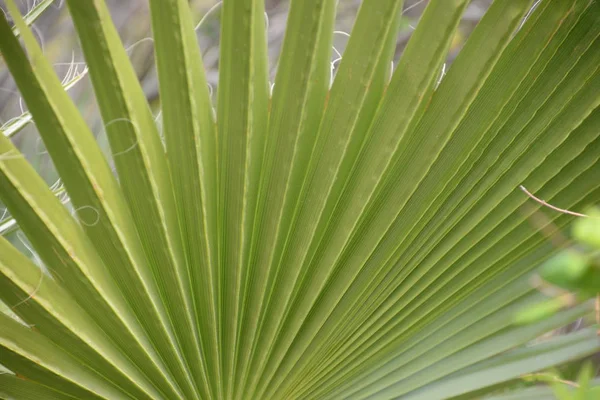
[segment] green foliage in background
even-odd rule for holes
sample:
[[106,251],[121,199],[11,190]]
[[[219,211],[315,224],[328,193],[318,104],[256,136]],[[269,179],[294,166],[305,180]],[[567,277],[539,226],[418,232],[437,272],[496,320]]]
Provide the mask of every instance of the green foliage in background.
[[495,396],[485,397],[486,400],[553,400],[557,399],[562,400],[594,400],[600,397],[600,379],[592,379],[594,371],[590,363],[586,363],[580,370],[577,375],[576,380],[572,381],[566,379],[557,371],[551,371],[524,375],[523,380],[532,383],[543,383],[546,385],[535,385],[517,392],[509,392]]
[[568,390],[565,386],[563,382],[552,382],[554,395],[555,394],[558,400],[593,400],[600,397],[600,386],[591,387],[591,383],[594,371],[590,364],[586,364],[580,372],[576,383],[571,383],[567,386],[574,386],[575,390]]
[[[189,7],[186,0],[149,0],[160,97],[160,119],[154,117],[103,0],[66,0],[79,38],[110,147],[107,157],[64,88],[84,75],[60,82],[14,3],[6,1],[18,33],[0,13],[0,52],[29,110],[13,124],[32,118],[60,177],[60,184],[50,188],[11,140],[19,128],[4,129],[0,135],[0,198],[10,213],[0,224],[0,321],[0,397],[12,399],[423,399],[474,398],[523,376],[592,354],[600,347],[595,327],[530,343],[539,336],[594,312],[587,302],[578,303],[531,324],[514,324],[515,314],[547,298],[529,283],[536,267],[559,252],[531,221],[542,206],[523,193],[519,186],[565,209],[580,210],[600,198],[600,4],[595,0],[542,0],[531,13],[532,0],[496,0],[448,69],[443,63],[468,0],[430,0],[393,74],[391,66],[402,7],[401,0],[364,0],[332,82],[331,53],[336,0],[292,0],[275,81],[270,83],[263,1],[225,0],[222,4],[217,102],[213,108]],[[18,227],[36,251],[31,260],[3,236]],[[554,211],[541,225],[564,229],[575,216]],[[590,268],[568,261],[567,278],[577,280]],[[592,377],[586,372],[579,383],[583,387]]]
[[578,247],[564,250],[545,263],[540,270],[541,277],[547,282],[565,290],[576,291],[581,298],[590,298],[600,293],[600,211],[594,209],[589,212],[587,217],[582,217],[575,221],[572,230],[572,235]]
[[579,215],[572,228],[572,234],[573,242],[570,246],[566,246],[541,266],[539,272],[542,289],[555,292],[554,296],[545,301],[527,308],[519,312],[516,317],[518,323],[528,323],[537,321],[545,318],[560,310],[596,297],[596,318],[600,320],[600,211],[592,208],[587,214]]

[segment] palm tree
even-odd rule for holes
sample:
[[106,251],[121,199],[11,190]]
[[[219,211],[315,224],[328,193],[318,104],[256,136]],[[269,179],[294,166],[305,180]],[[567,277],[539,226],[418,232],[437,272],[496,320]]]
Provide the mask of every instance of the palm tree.
[[11,133],[0,134],[0,197],[12,215],[3,227],[19,226],[37,252],[37,264],[0,236],[0,298],[14,314],[0,312],[0,362],[7,370],[0,377],[0,397],[20,399],[282,399],[390,398],[417,399],[474,398],[534,371],[588,355],[598,349],[599,341],[593,328],[531,344],[535,338],[591,312],[587,304],[568,308],[534,324],[515,325],[515,313],[545,297],[529,283],[533,269],[555,251],[539,227],[564,227],[575,217],[554,211],[539,222],[539,207],[518,186],[564,209],[580,210],[600,197],[600,2],[593,0],[544,0],[533,5],[531,0],[495,0],[444,76],[444,60],[467,0],[431,0],[392,75],[390,65],[399,24],[400,0],[367,0],[363,2],[334,80],[330,82],[330,59],[336,0],[292,0],[283,47],[274,84],[269,84],[263,1],[224,0],[222,5],[218,97],[213,110],[188,4],[183,0],[149,0],[160,89],[161,122],[157,125],[103,0],[66,0],[84,53],[112,152],[108,160],[47,60],[12,0],[6,2],[17,29],[0,17],[0,51],[19,88],[70,199],[71,210],[61,202],[62,189],[49,188],[10,140]]

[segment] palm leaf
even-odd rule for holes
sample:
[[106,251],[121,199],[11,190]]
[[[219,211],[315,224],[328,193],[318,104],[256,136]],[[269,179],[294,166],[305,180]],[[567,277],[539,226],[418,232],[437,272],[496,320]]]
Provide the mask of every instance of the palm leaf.
[[[566,309],[540,322],[523,326],[514,323],[517,312],[545,297],[529,284],[534,268],[556,251],[539,228],[563,229],[574,215],[542,212],[519,186],[564,209],[578,210],[600,198],[600,172],[600,4],[594,0],[544,0],[531,13],[531,0],[495,0],[442,79],[440,73],[467,0],[431,0],[395,70],[390,74],[402,0],[364,0],[333,82],[330,64],[336,0],[292,0],[285,38],[271,95],[262,0],[224,0],[222,8],[218,97],[213,108],[189,7],[184,0],[149,0],[161,101],[161,128],[156,123],[103,1],[66,0],[82,46],[112,153],[108,160],[43,53],[27,25],[34,16],[23,19],[13,1],[7,2],[15,27],[0,17],[0,51],[30,110],[0,135],[0,198],[11,214],[0,225],[2,235],[20,228],[34,247],[40,264],[29,259],[0,237],[0,301],[10,307],[0,313],[0,365],[0,398],[200,399],[393,398],[419,399],[468,398],[532,372],[585,356],[600,348],[593,328],[523,348],[530,341],[591,312],[588,303]],[[71,214],[9,139],[33,119],[73,204]]]
[[[44,12],[48,8],[53,5],[54,0],[43,0],[38,2],[33,4],[33,5],[23,17],[24,21],[27,26],[31,26]],[[20,35],[19,30],[16,26],[12,28],[14,33],[17,37]]]

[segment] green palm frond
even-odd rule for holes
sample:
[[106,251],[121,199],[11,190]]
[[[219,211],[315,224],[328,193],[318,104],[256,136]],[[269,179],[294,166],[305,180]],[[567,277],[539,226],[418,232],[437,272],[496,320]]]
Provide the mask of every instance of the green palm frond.
[[[42,0],[38,2],[34,2],[31,7],[23,17],[23,19],[26,25],[31,26],[47,9],[53,5],[54,0]],[[15,25],[13,28],[14,35],[18,37],[20,34],[19,30]]]
[[[401,0],[364,0],[332,82],[331,57],[336,0],[292,0],[275,81],[270,83],[263,1],[257,0],[223,0],[217,102],[213,106],[189,7],[186,0],[149,0],[161,104],[159,128],[103,0],[66,0],[82,48],[110,147],[108,159],[66,90],[72,83],[59,80],[12,0],[6,3],[16,27],[0,17],[0,51],[29,109],[0,135],[0,198],[11,215],[0,222],[0,304],[0,356],[0,398],[14,399],[422,399],[469,398],[527,374],[588,355],[600,349],[595,327],[531,344],[531,340],[591,313],[589,303],[572,306],[531,325],[514,324],[516,314],[546,297],[531,285],[534,268],[557,252],[543,230],[565,228],[575,216],[544,209],[518,187],[564,209],[581,210],[600,199],[600,3],[595,0],[544,0],[535,4],[530,0],[495,0],[447,71],[444,62],[468,0],[430,0],[397,66],[390,72],[402,10]],[[61,188],[49,187],[10,139],[32,119],[60,176]],[[3,236],[18,228],[26,235],[40,262],[28,258]],[[71,199],[68,209],[59,198],[65,191]]]

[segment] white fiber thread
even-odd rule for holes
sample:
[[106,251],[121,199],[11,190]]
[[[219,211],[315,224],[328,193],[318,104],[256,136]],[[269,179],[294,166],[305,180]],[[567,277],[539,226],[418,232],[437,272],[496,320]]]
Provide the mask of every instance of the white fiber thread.
[[[118,122],[125,122],[129,123],[133,126],[136,131],[139,131],[139,128],[136,123],[127,118],[123,117],[124,118],[118,118],[111,121],[110,121],[104,125],[104,132],[106,132],[106,129],[111,125]],[[114,157],[122,155],[134,149],[138,144],[137,138],[135,143],[134,143],[128,148],[122,151],[118,152],[112,154],[114,159]]]
[[[86,205],[88,206],[82,206],[74,209],[72,213],[72,216],[81,224],[88,227],[92,227],[97,225],[99,223],[100,219],[100,214],[96,208],[92,206]],[[93,210],[96,215],[94,220],[91,222],[85,222],[78,213],[83,210]]]
[[194,30],[197,31],[206,20],[210,14],[214,12],[217,8],[221,7],[223,2],[221,1],[219,1],[219,2],[212,6],[204,15],[200,20],[196,26],[195,26]]

